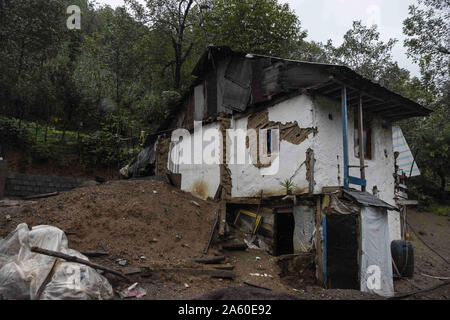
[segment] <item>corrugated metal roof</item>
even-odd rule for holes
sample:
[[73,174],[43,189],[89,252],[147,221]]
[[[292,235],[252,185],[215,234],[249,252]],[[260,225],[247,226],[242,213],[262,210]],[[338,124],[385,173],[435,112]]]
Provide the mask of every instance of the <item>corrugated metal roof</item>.
[[[309,91],[315,94],[327,96],[336,101],[341,101],[341,86],[347,86],[347,101],[349,106],[357,105],[362,98],[364,113],[376,115],[392,122],[413,117],[429,115],[432,111],[409,99],[388,89],[377,83],[360,75],[355,71],[345,66],[284,59],[275,57],[233,51],[228,47],[211,46],[200,59],[193,71],[193,75],[201,78],[216,67],[218,62],[228,57],[233,57],[238,59],[232,59],[231,64],[236,63],[236,70],[242,70],[237,67],[248,61],[252,61],[253,77],[251,85],[251,97],[249,105],[256,105],[270,101],[274,96],[290,94],[294,91],[301,95],[301,89]],[[244,90],[242,99],[238,99],[237,105],[232,101],[230,109],[234,110],[243,111],[242,101],[247,100],[247,91]]]
[[394,210],[398,211],[399,210],[395,207],[389,204],[369,193],[355,190],[348,190],[344,189],[343,192],[348,195],[358,203],[364,206],[371,206],[385,208],[389,210]]

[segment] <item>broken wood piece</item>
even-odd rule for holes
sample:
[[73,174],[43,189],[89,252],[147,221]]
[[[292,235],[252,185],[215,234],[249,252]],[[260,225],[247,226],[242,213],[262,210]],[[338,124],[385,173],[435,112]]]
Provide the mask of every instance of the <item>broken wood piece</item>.
[[200,207],[200,203],[199,205],[196,201],[192,200],[191,201],[190,200],[191,204],[196,205],[194,206]]
[[219,223],[220,215],[219,209],[216,209],[216,216],[212,226],[209,238],[205,248],[203,252],[205,254],[207,253],[210,247],[214,237],[215,232]]
[[240,243],[227,243],[222,245],[222,248],[229,251],[243,251],[247,250],[248,247],[246,243],[244,242]]
[[265,290],[270,291],[272,291],[272,289],[261,286],[245,281],[243,283],[249,286]]
[[52,192],[54,193],[49,193],[33,195],[24,197],[23,199],[29,200],[32,199],[37,199],[50,197],[55,196],[59,194],[59,192]]
[[86,265],[95,269],[102,270],[105,272],[113,274],[125,279],[128,281],[130,281],[127,277],[120,272],[91,262],[83,259],[81,259],[75,256],[71,256],[63,253],[44,249],[37,247],[32,247],[31,250],[33,252],[45,255],[63,259],[67,261],[78,263],[85,265]]
[[207,257],[189,259],[189,261],[191,261],[203,264],[217,264],[222,262],[226,260],[225,256],[205,256]]
[[235,266],[230,264],[226,264],[224,265],[220,264],[218,265],[209,265],[209,266],[219,270],[234,270]]
[[106,252],[102,251],[80,251],[80,253],[88,257],[97,257],[110,255]]

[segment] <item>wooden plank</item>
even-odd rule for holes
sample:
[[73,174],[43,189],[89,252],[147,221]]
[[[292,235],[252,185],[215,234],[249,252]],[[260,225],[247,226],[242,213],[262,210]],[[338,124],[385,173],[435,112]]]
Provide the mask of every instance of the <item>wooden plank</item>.
[[37,247],[32,247],[30,251],[45,255],[63,259],[67,261],[78,263],[85,265],[86,265],[95,269],[102,270],[108,273],[110,273],[116,275],[129,281],[129,279],[120,272],[98,264],[93,263],[89,261],[82,259],[79,258],[75,256],[72,256],[58,252],[44,249]]
[[398,203],[396,204],[403,205],[419,205],[419,201],[417,200],[412,200],[400,199],[396,201]]
[[209,249],[211,244],[216,230],[219,223],[220,216],[220,212],[219,209],[216,209],[216,217],[213,224],[211,228],[210,236],[207,243],[205,248],[203,252],[205,254],[207,253]]
[[323,187],[322,189],[322,193],[334,193],[340,191],[342,187],[338,186],[334,187]]

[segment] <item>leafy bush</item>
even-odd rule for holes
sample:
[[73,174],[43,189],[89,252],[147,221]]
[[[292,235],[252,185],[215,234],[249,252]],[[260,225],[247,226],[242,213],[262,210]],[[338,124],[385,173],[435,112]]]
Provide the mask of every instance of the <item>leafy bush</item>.
[[61,164],[63,160],[63,154],[58,146],[50,144],[47,145],[43,144],[37,144],[32,146],[29,151],[31,158],[35,163],[48,163],[49,161],[53,161],[57,164]]
[[27,130],[23,127],[19,127],[17,120],[0,117],[0,138],[1,136],[0,147],[4,148],[16,150],[25,150],[32,144],[32,140]]
[[115,166],[119,167],[129,159],[129,155],[126,150],[125,150],[120,147],[120,138],[103,129],[102,131],[98,131],[91,135],[82,138],[80,149],[80,155],[82,164],[87,168],[100,167],[110,167]]

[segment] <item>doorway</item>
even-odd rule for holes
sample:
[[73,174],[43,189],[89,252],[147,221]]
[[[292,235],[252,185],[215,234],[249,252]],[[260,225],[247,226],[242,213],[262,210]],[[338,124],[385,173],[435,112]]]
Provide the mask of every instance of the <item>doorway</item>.
[[294,246],[293,239],[295,224],[293,213],[289,212],[285,213],[276,213],[275,218],[275,255],[277,256],[287,254],[292,254],[294,251]]
[[358,239],[359,231],[358,215],[351,214],[345,215],[336,215],[328,215],[326,219],[327,249],[327,286],[331,289],[360,289],[359,276],[358,256],[359,252]]

